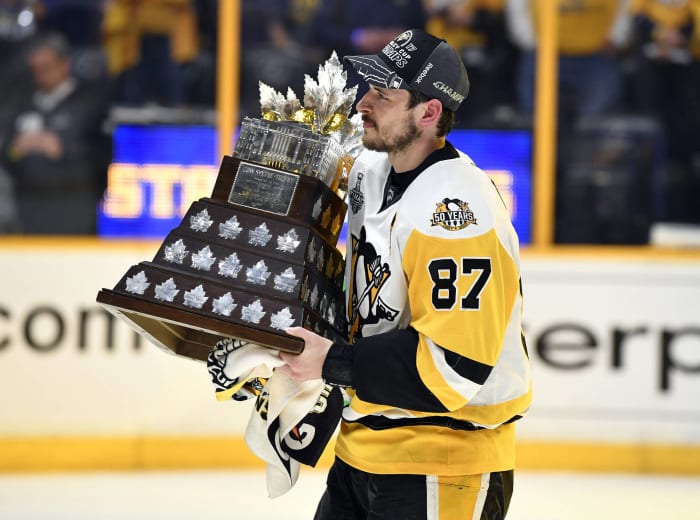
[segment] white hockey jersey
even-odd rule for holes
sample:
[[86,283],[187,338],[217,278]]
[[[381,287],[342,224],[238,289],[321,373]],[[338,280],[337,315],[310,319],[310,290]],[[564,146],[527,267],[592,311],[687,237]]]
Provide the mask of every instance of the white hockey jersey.
[[514,421],[525,413],[531,401],[529,363],[521,326],[522,298],[520,282],[518,240],[504,204],[491,180],[464,155],[431,164],[410,183],[399,200],[382,209],[390,167],[386,154],[366,151],[356,161],[349,177],[349,220],[346,260],[346,283],[349,335],[353,348],[355,382],[351,404],[345,409],[335,453],[353,466],[368,472],[459,475],[505,470],[514,468]]

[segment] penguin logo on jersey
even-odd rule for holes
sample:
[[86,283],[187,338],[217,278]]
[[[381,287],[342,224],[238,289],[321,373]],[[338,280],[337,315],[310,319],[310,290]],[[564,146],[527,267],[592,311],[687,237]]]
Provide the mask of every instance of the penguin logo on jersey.
[[361,189],[361,182],[363,178],[364,174],[363,172],[358,172],[357,179],[354,187],[350,190],[349,195],[349,200],[351,209],[354,214],[360,211],[363,205],[364,201],[364,196]]
[[363,336],[362,329],[364,325],[377,323],[381,320],[393,321],[398,314],[397,310],[392,308],[381,299],[381,292],[387,281],[391,276],[391,272],[387,263],[382,263],[381,255],[377,255],[374,246],[366,241],[366,230],[362,227],[359,238],[351,234],[351,276],[348,299],[351,304],[348,310],[349,332],[349,340],[352,344],[356,338]]
[[453,199],[445,198],[436,204],[436,209],[432,216],[431,223],[432,226],[440,225],[439,226],[450,231],[456,231],[464,228],[471,224],[477,225],[477,220],[472,210],[469,209],[469,204],[459,199]]

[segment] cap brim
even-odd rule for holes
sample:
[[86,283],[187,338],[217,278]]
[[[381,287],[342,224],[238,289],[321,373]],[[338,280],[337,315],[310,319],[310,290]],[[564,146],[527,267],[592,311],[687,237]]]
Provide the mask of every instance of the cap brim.
[[405,88],[405,82],[390,68],[386,64],[378,55],[357,55],[355,56],[348,56],[344,57],[344,62],[348,64],[368,83],[375,86],[383,88]]

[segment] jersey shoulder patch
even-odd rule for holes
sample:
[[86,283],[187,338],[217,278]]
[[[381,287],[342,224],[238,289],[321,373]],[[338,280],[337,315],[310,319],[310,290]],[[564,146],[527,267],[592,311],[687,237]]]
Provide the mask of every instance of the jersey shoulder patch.
[[488,178],[483,172],[463,157],[439,162],[427,169],[415,180],[404,194],[401,203],[401,213],[396,221],[404,220],[406,225],[428,234],[444,236],[482,234],[491,226],[491,210],[485,195]]

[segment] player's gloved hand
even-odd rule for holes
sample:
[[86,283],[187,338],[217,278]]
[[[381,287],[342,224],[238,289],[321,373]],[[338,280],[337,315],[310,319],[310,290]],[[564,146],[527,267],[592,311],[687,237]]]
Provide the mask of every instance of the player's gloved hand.
[[217,394],[221,395],[225,393],[229,393],[233,387],[241,386],[229,397],[236,401],[241,401],[256,397],[262,389],[266,381],[257,377],[245,382],[241,385],[239,378],[231,378],[226,375],[225,370],[228,357],[231,353],[249,343],[240,339],[224,338],[216,343],[213,349],[209,352],[207,360],[207,367],[213,384],[214,384]]

